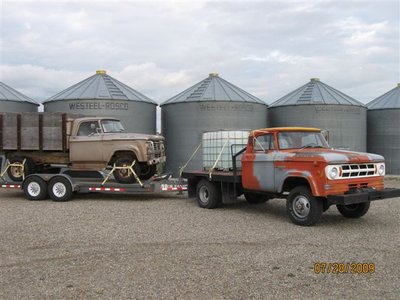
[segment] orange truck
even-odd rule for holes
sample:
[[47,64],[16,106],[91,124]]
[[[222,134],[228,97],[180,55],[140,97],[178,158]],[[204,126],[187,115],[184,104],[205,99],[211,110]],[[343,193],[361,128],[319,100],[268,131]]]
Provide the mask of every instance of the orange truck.
[[[293,223],[305,226],[314,225],[331,205],[336,205],[338,210],[346,218],[359,218],[366,214],[369,209],[371,201],[382,199],[400,197],[400,189],[384,188],[385,164],[384,159],[381,155],[331,149],[323,136],[319,128],[287,127],[283,128],[269,128],[253,130],[249,135],[246,147],[232,156],[232,170],[203,170],[191,172],[183,172],[182,177],[188,179],[188,196],[197,198],[199,206],[205,208],[215,208],[221,204],[235,201],[243,194],[248,203],[261,203],[273,198],[285,198],[287,214]],[[241,156],[241,168],[236,168],[238,156]]]

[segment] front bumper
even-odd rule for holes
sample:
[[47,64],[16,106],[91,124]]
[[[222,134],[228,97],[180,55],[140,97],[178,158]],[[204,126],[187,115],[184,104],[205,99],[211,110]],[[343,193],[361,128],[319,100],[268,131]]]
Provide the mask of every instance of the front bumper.
[[339,195],[327,195],[328,205],[348,205],[361,203],[378,200],[391,198],[395,198],[400,197],[400,189],[390,188],[386,188],[382,190],[366,189],[360,189],[356,191],[350,193]]

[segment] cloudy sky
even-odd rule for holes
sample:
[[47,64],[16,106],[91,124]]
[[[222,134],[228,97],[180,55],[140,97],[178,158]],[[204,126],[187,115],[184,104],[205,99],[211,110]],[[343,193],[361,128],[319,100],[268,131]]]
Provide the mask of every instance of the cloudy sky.
[[186,1],[13,1],[1,0],[1,24],[0,80],[40,102],[95,73],[99,69],[106,69],[108,74],[136,89],[158,102],[162,102],[208,76],[209,72],[218,72],[223,78],[270,103],[315,77],[319,77],[322,81],[365,103],[394,87],[399,82],[400,58],[400,8],[399,1]]

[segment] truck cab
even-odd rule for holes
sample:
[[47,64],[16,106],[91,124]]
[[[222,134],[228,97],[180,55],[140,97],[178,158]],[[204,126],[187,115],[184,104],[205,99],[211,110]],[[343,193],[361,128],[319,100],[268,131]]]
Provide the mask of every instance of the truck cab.
[[378,190],[383,190],[383,178],[385,174],[385,167],[384,158],[379,155],[332,149],[323,136],[320,129],[314,128],[289,127],[285,128],[279,128],[261,129],[252,131],[249,137],[247,147],[242,157],[242,167],[243,187],[248,190],[282,193],[290,190],[294,182],[303,184],[309,187],[315,197],[325,197],[331,194],[345,193],[358,188],[372,188]]

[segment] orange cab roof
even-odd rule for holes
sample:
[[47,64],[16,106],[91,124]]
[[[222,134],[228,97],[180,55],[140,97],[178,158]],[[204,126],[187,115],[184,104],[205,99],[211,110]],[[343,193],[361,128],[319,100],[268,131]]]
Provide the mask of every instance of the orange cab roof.
[[274,127],[272,128],[266,128],[253,130],[251,133],[251,135],[253,135],[261,133],[275,132],[288,131],[304,131],[315,132],[319,132],[322,130],[318,128],[306,127]]

